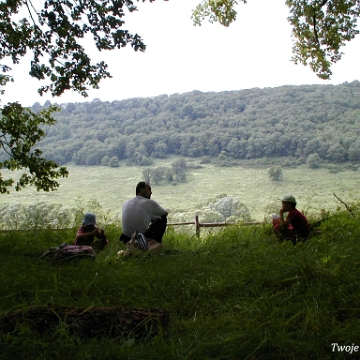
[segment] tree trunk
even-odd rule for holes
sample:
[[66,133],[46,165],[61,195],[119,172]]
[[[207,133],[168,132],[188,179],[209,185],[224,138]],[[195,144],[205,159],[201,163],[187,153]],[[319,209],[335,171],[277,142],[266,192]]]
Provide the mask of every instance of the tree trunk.
[[85,309],[60,307],[31,307],[27,310],[19,310],[0,315],[0,331],[4,333],[18,333],[20,324],[27,325],[35,332],[40,334],[49,335],[60,329],[66,329],[71,333],[75,334],[81,337],[117,337],[121,336],[126,337],[143,338],[155,335],[161,330],[167,331],[169,322],[169,313],[163,310],[145,309],[127,309],[110,307],[90,308]]

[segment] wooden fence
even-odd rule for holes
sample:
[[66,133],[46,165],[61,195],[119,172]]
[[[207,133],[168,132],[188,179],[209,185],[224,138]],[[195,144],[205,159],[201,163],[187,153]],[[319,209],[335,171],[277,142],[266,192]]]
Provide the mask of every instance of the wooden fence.
[[[199,219],[197,214],[194,221],[188,222],[173,222],[167,223],[167,226],[195,225],[195,232],[197,237],[200,237],[200,228],[205,227],[221,227],[233,225],[247,226],[248,225],[255,225],[264,224],[261,222],[242,222],[238,223],[230,222],[223,222],[203,223],[199,222]],[[15,230],[6,230],[2,229],[1,228],[0,233],[9,233],[14,231],[25,232],[33,230],[35,231],[40,230],[45,230],[43,229],[37,229]],[[60,230],[73,230],[72,228],[63,228],[63,229]],[[61,229],[51,229],[54,230],[59,230]],[[45,229],[48,230],[50,229]]]
[[198,215],[195,216],[195,221],[189,222],[178,222],[170,223],[166,224],[169,226],[190,225],[195,225],[195,232],[197,237],[200,237],[200,228],[203,227],[220,227],[232,225],[255,225],[262,224],[262,222],[245,222],[241,223],[225,222],[204,223],[200,223],[199,220]]

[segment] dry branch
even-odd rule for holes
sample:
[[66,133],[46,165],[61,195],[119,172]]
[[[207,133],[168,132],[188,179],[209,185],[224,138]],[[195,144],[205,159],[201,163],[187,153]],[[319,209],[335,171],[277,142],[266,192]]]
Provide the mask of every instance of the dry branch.
[[19,310],[0,315],[0,331],[3,333],[12,333],[16,334],[22,325],[27,325],[35,332],[40,334],[49,335],[53,334],[59,328],[66,328],[69,332],[77,335],[81,337],[125,337],[144,338],[155,335],[161,330],[167,331],[169,322],[169,313],[163,310],[133,309],[113,308],[115,307],[88,308],[88,309],[60,307],[32,307],[27,310]]
[[338,200],[343,204],[351,215],[353,215],[352,212],[352,211],[349,206],[334,193],[333,194],[336,198]]

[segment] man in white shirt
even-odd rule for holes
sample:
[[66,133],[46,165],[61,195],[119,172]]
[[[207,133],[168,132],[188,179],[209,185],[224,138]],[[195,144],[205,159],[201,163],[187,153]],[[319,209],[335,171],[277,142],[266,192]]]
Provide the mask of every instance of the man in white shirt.
[[136,197],[124,203],[122,211],[122,234],[119,241],[123,241],[125,245],[130,240],[133,233],[137,231],[143,233],[146,238],[153,239],[161,244],[163,235],[166,229],[168,212],[155,201],[150,199],[152,194],[151,187],[147,182],[139,182],[136,187]]

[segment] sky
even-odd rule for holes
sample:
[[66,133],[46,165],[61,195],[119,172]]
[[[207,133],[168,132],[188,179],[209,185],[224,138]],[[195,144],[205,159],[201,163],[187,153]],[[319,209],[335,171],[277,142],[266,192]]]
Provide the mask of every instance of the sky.
[[198,90],[204,92],[216,92],[256,88],[276,87],[284,85],[319,84],[339,84],[360,79],[360,40],[359,36],[345,46],[342,60],[332,67],[333,75],[331,79],[326,81],[319,79],[309,68],[302,65],[296,65],[291,62],[292,48],[291,27],[287,20],[289,13],[284,0],[248,0],[247,4],[239,3],[236,8],[238,13],[236,22],[226,28],[218,24],[211,24],[205,21],[201,27],[192,25],[191,12],[201,0],[157,0],[153,3],[147,2],[137,4],[139,11],[125,15],[125,29],[140,34],[147,46],[145,53],[136,52],[129,46],[119,50],[98,52],[90,40],[86,44],[86,49],[95,61],[104,61],[110,65],[108,69],[113,77],[102,81],[99,89],[88,91],[89,96],[85,98],[70,90],[57,99],[48,95],[40,97],[36,92],[42,83],[29,76],[30,57],[25,58],[19,66],[13,66],[14,83],[6,86],[6,95],[1,97],[2,103],[17,101],[26,106],[30,106],[37,102],[43,105],[47,99],[53,103],[82,102],[91,101],[96,98],[102,101],[111,101],[137,97],[151,97],[166,94],[183,93]]

